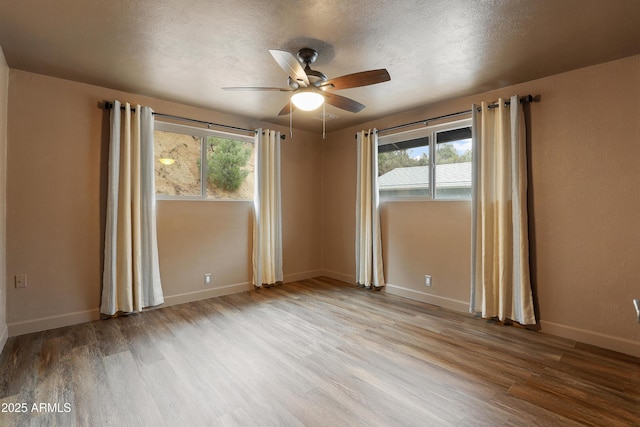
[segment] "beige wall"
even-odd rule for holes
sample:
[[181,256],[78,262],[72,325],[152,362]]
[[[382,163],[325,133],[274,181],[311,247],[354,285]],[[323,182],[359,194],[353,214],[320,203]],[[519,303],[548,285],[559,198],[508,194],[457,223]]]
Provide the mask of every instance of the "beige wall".
[[1,47],[0,50],[0,352],[1,352],[8,337],[7,320],[6,312],[7,308],[6,297],[7,286],[6,273],[6,168],[7,130],[8,108],[8,93],[9,69],[6,62]]
[[[323,146],[322,189],[322,267],[328,275],[353,282],[354,264],[355,132],[362,129],[386,127],[468,109],[473,102],[491,101],[514,94],[541,94],[541,102],[530,105],[530,156],[531,168],[530,197],[533,278],[539,302],[542,331],[640,356],[640,324],[636,323],[631,299],[640,297],[640,178],[637,164],[640,157],[640,55],[578,70],[478,95],[422,108],[328,135],[328,141]],[[388,291],[454,308],[467,307],[469,287],[470,205],[463,202],[424,202],[384,203],[382,209],[383,245]],[[434,282],[432,289],[424,286],[424,274],[432,274]]]
[[[102,268],[108,133],[108,112],[97,107],[102,100],[118,99],[150,106],[159,112],[249,128],[270,127],[265,123],[196,108],[11,69],[9,83],[7,257],[7,275],[10,279],[17,273],[27,273],[29,282],[27,289],[8,288],[8,322],[11,335],[93,319],[98,316]],[[158,235],[161,273],[168,304],[191,300],[249,288],[250,278],[251,202],[175,201],[158,201]],[[293,140],[286,138],[282,147],[284,273],[288,279],[318,275],[320,267],[319,191],[320,187],[320,139],[317,135],[295,130]],[[203,285],[203,273],[213,273],[213,285],[207,288]]]

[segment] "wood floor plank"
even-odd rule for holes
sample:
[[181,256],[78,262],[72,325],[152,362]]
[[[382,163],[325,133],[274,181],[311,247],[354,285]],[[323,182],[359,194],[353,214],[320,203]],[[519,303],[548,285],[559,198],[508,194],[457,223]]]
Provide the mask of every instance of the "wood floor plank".
[[44,333],[34,333],[18,337],[9,338],[2,353],[0,371],[0,397],[4,398],[15,395],[26,390],[30,391],[34,389],[38,380],[38,366],[40,363],[40,357]]
[[165,424],[158,406],[151,395],[152,390],[147,389],[140,370],[140,366],[133,355],[129,351],[110,355],[103,358],[108,381],[95,392],[100,393],[110,393],[114,403],[114,407],[117,411],[116,417],[118,425],[156,426]]
[[95,391],[102,389],[107,382],[107,376],[99,346],[95,342],[87,345],[74,348],[71,353],[72,380],[69,384],[74,397],[74,403],[72,408],[78,426],[92,425],[117,425],[116,420],[117,409],[113,400],[110,390],[104,390],[101,394]]
[[[381,292],[365,290],[328,278],[317,278],[148,311],[143,313],[10,338],[0,358],[0,405],[23,402],[29,405],[28,413],[0,413],[0,425],[93,426],[434,426],[629,426],[640,425],[640,359],[627,356],[516,327],[489,323],[479,318]],[[31,412],[33,403],[69,404],[72,410]]]

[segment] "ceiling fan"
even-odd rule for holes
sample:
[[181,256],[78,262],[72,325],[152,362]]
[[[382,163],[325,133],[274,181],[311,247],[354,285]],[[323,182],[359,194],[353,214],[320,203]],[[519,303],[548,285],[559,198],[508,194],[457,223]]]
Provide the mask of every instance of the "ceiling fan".
[[297,60],[294,55],[287,51],[271,49],[269,51],[280,67],[288,74],[288,88],[264,87],[223,87],[224,90],[249,91],[269,91],[292,92],[291,102],[284,106],[278,115],[287,115],[296,108],[308,111],[314,110],[325,102],[338,108],[354,113],[361,111],[366,106],[354,100],[332,93],[332,91],[359,87],[390,81],[390,75],[386,69],[379,69],[360,72],[330,79],[322,72],[311,69],[310,64],[314,63],[318,57],[318,52],[311,48],[302,48],[297,53]]

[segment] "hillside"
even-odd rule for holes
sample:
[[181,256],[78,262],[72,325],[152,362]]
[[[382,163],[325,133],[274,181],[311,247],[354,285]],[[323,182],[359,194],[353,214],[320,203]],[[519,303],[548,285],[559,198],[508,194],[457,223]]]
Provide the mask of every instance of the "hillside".
[[[155,131],[154,136],[155,178],[156,194],[173,196],[177,195],[188,196],[197,196],[201,195],[200,184],[200,138],[186,135],[160,131]],[[247,171],[248,175],[238,190],[230,192],[219,188],[207,181],[207,198],[222,200],[252,200],[254,191],[254,175],[255,153],[253,149],[253,144],[247,143],[251,148],[251,155],[246,165],[243,169]],[[168,165],[161,164],[159,158],[174,158],[175,163]]]

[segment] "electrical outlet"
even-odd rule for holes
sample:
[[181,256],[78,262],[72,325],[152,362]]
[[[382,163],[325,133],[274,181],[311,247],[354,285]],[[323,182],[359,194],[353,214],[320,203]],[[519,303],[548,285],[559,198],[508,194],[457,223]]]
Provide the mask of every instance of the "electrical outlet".
[[21,274],[17,274],[15,277],[15,288],[27,288],[27,275],[28,274],[25,273]]
[[425,275],[425,286],[430,287],[432,286],[432,277],[429,275]]
[[210,273],[208,273],[204,275],[204,285],[207,286],[211,285],[212,281],[212,274]]

